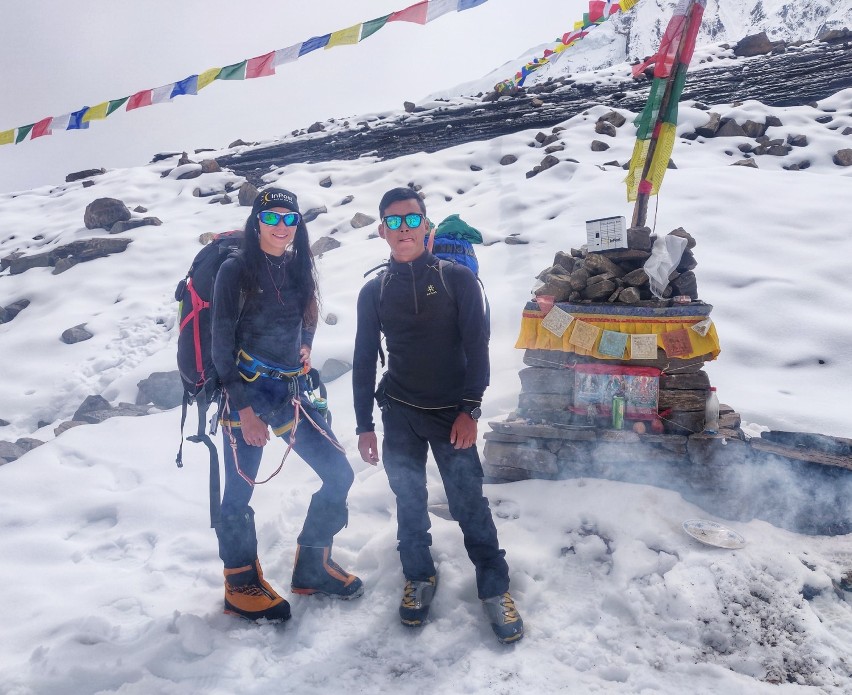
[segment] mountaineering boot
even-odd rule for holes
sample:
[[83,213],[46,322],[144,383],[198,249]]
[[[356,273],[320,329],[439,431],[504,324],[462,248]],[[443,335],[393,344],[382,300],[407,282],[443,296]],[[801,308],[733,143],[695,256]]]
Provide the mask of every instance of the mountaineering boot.
[[270,584],[264,580],[259,562],[256,558],[253,563],[243,567],[224,570],[225,586],[224,612],[252,620],[287,621],[290,617],[290,607],[288,602],[277,594]]
[[522,639],[524,632],[523,621],[520,616],[509,593],[509,591],[501,595],[482,600],[483,607],[498,641],[504,644],[514,642]]
[[363,583],[357,576],[348,573],[331,559],[331,547],[317,547],[298,545],[291,584],[292,593],[307,595],[320,594],[334,598],[351,599],[361,596],[363,592]]
[[406,581],[404,591],[399,610],[401,621],[404,625],[415,627],[421,626],[427,621],[430,605],[435,595],[437,584],[437,575],[431,577],[426,581]]

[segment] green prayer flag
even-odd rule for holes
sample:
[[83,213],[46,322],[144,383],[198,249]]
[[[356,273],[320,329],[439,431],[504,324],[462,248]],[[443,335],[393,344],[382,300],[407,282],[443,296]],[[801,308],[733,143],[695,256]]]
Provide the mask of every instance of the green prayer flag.
[[240,63],[234,64],[221,68],[221,69],[216,79],[223,80],[245,80],[247,60],[245,60]]
[[110,101],[107,109],[106,116],[110,115],[128,101],[129,96],[123,98],[115,100]]
[[677,66],[673,81],[668,104],[666,109],[662,116],[662,121],[668,123],[677,124],[677,118],[679,101],[684,88],[687,76],[688,64],[681,63]]
[[389,14],[382,17],[365,22],[362,25],[361,35],[359,40],[363,40],[376,32],[386,24],[390,14]]
[[653,131],[659,112],[661,102],[665,92],[666,82],[666,78],[654,78],[649,94],[648,101],[641,114],[635,121],[638,127],[637,136],[637,140],[643,140],[648,139]]
[[35,124],[34,123],[28,125],[19,127],[16,139],[14,144],[18,144],[24,140],[30,132]]

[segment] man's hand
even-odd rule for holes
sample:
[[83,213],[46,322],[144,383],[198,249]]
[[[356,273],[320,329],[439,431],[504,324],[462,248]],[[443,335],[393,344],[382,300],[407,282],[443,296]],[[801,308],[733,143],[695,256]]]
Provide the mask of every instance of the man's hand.
[[254,413],[253,409],[249,406],[239,411],[243,439],[248,445],[262,447],[268,442],[270,437],[269,432],[268,425],[264,422]]
[[364,432],[359,435],[358,444],[358,449],[363,461],[375,466],[380,460],[377,438],[375,432]]
[[472,418],[466,413],[459,413],[453,425],[450,436],[450,442],[454,445],[456,449],[465,449],[475,445],[477,438],[477,421]]

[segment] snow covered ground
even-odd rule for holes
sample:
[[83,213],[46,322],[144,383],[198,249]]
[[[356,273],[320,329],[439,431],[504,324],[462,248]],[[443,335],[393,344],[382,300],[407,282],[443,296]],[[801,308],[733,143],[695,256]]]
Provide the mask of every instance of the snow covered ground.
[[[53,432],[90,393],[133,403],[140,378],[173,368],[176,339],[174,287],[199,247],[199,234],[242,226],[248,209],[192,196],[196,187],[221,189],[236,176],[224,172],[186,181],[160,175],[175,164],[167,162],[109,172],[88,189],[77,183],[0,196],[0,258],[18,250],[30,253],[96,235],[83,227],[83,210],[96,197],[117,197],[164,222],[122,233],[133,240],[127,251],[52,275],[49,268],[0,274],[0,307],[26,297],[32,304],[0,329],[2,440],[33,436],[47,443],[0,469],[0,583],[8,589],[0,629],[0,692],[14,695],[391,692],[398,693],[847,693],[852,687],[852,605],[835,584],[852,565],[852,537],[809,537],[759,522],[721,521],[746,537],[746,547],[731,551],[700,545],[681,530],[682,521],[709,515],[674,493],[653,487],[593,480],[531,481],[486,487],[512,571],[512,591],[528,627],[525,639],[511,649],[498,645],[483,617],[457,526],[442,516],[445,500],[435,468],[429,466],[435,554],[442,580],[429,626],[415,632],[399,624],[397,610],[402,584],[395,544],[394,503],[383,471],[363,464],[357,455],[349,374],[328,385],[334,424],[357,475],[350,497],[350,523],[335,543],[335,559],[365,580],[363,598],[347,604],[286,593],[298,533],[316,479],[298,457],[289,457],[282,475],[255,493],[261,560],[268,579],[292,599],[294,618],[283,627],[251,625],[221,614],[222,570],[208,523],[206,450],[188,444],[183,471],[172,463],[179,440],[179,409]],[[660,234],[682,226],[695,237],[699,296],[712,305],[723,353],[707,370],[722,399],[742,414],[752,435],[767,427],[852,437],[848,392],[852,381],[849,262],[852,251],[852,171],[832,164],[833,152],[852,145],[852,89],[812,107],[769,109],[755,102],[711,107],[726,117],[782,120],[769,136],[806,135],[810,144],[784,157],[757,156],[758,169],[729,165],[742,157],[735,138],[678,142],[652,222]],[[492,384],[486,394],[483,421],[502,418],[517,405],[522,353],[512,348],[533,280],[558,252],[585,243],[585,219],[631,214],[620,168],[632,151],[635,130],[627,123],[613,139],[593,133],[601,107],[563,123],[561,163],[529,179],[524,175],[545,156],[530,131],[427,155],[288,166],[267,177],[299,194],[302,209],[326,205],[329,210],[308,225],[313,239],[332,234],[342,245],[319,258],[324,315],[336,314],[335,325],[320,325],[313,357],[318,367],[328,358],[352,359],[356,296],[365,272],[388,256],[373,226],[354,230],[348,222],[357,211],[375,216],[382,192],[412,182],[421,186],[435,222],[454,212],[483,232],[487,243],[477,251],[492,309]],[[63,330],[82,323],[95,337],[68,346],[58,339]],[[683,106],[679,133],[704,123],[706,111]],[[273,442],[264,461],[272,468],[284,445]],[[594,138],[608,140],[609,151],[591,152]],[[808,159],[807,171],[786,171],[781,167]],[[513,165],[498,164],[506,153],[519,157]],[[527,244],[502,243],[514,234]]]

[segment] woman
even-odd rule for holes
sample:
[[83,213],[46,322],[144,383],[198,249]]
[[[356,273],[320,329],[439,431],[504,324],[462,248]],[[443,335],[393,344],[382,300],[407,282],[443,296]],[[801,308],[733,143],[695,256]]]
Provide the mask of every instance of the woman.
[[251,619],[287,620],[290,616],[289,604],[264,579],[258,558],[254,514],[249,504],[269,430],[293,442],[293,449],[317,472],[323,484],[313,496],[298,541],[291,587],[294,593],[327,595],[339,598],[355,598],[363,592],[362,580],[342,570],[331,558],[332,539],[347,523],[346,497],[355,475],[329,427],[306,394],[312,342],[318,317],[316,273],[305,223],[299,213],[296,195],[282,189],[272,188],[258,194],[246,224],[241,252],[223,263],[216,277],[213,306],[213,360],[227,396],[222,421],[225,457],[225,483],[220,520],[216,529],[225,578],[225,611]]

